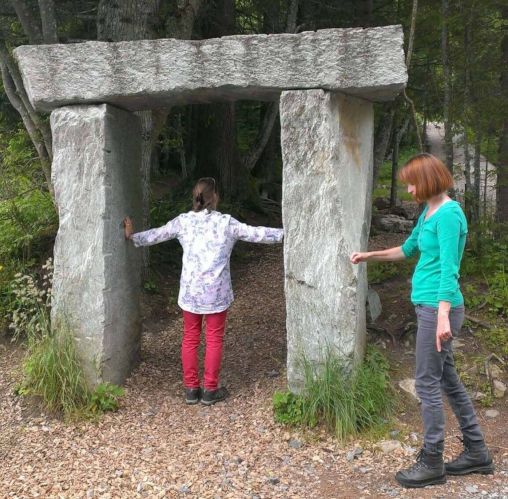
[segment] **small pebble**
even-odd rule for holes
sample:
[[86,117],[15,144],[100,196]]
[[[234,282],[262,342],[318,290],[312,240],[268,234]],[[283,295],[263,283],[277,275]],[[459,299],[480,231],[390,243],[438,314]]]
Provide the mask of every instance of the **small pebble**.
[[490,418],[495,418],[499,416],[499,411],[494,409],[490,409],[485,412],[485,415]]
[[466,486],[465,488],[466,492],[471,493],[477,493],[478,491],[478,490],[477,486]]
[[276,477],[271,477],[273,478],[269,478],[268,482],[273,485],[275,485],[279,483],[280,481],[280,479]]
[[363,453],[363,449],[360,447],[356,448],[354,450],[347,453],[346,458],[347,461],[351,461],[357,456],[362,454]]
[[393,439],[394,438],[400,434],[400,430],[393,430],[391,432],[390,430],[390,435]]
[[276,370],[273,370],[268,373],[268,377],[276,377],[280,376],[280,372]]
[[291,448],[298,449],[302,446],[300,441],[296,440],[291,440],[289,443],[289,445]]

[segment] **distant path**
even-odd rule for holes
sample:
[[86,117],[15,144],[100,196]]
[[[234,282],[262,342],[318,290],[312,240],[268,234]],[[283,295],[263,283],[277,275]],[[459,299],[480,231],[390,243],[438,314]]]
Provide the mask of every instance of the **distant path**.
[[[488,214],[493,214],[495,210],[496,200],[496,167],[481,155],[480,188],[481,209],[483,214],[485,206]],[[456,170],[454,175],[455,185],[457,193],[457,200],[463,204],[464,200],[465,180],[465,157],[464,148],[461,143],[463,137],[459,136],[454,136],[454,163]],[[439,158],[444,162],[446,157],[444,142],[444,124],[440,123],[431,122],[427,124],[427,137],[429,148],[429,152]],[[471,146],[471,183],[474,184],[474,173],[473,160],[474,152]],[[487,178],[487,183],[485,186],[485,178]]]

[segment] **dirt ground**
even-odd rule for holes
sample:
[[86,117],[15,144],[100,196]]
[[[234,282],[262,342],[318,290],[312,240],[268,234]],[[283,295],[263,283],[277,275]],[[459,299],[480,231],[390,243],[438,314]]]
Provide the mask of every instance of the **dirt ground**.
[[[126,392],[118,412],[106,414],[98,423],[66,424],[12,393],[23,355],[22,349],[5,342],[0,345],[0,497],[85,497],[291,498],[396,497],[430,498],[469,497],[508,497],[508,458],[507,399],[496,400],[494,407],[500,414],[494,419],[485,416],[486,409],[478,404],[477,411],[496,465],[496,473],[490,476],[474,475],[458,478],[450,477],[445,485],[416,490],[400,489],[393,477],[397,470],[410,464],[421,443],[422,428],[417,403],[401,392],[390,431],[396,432],[381,438],[399,440],[400,448],[384,454],[378,442],[359,438],[342,445],[321,431],[305,432],[274,423],[272,409],[273,392],[286,389],[285,367],[286,349],[282,246],[252,246],[240,248],[242,256],[234,259],[232,267],[236,300],[230,310],[227,325],[221,381],[232,394],[226,402],[210,407],[184,405],[180,361],[182,319],[178,307],[166,296],[177,293],[178,275],[170,272],[159,285],[158,293],[145,296],[142,360],[126,384]],[[391,361],[393,384],[411,375],[414,356],[411,333],[401,334],[413,319],[407,277],[395,276],[387,282],[376,286],[385,309],[368,338],[382,347]],[[460,451],[459,430],[452,414],[447,410],[446,458]],[[464,349],[473,351],[480,347],[475,336],[468,334],[463,337]],[[349,461],[346,454],[361,447],[362,453]],[[385,235],[372,240],[373,246],[387,243]]]

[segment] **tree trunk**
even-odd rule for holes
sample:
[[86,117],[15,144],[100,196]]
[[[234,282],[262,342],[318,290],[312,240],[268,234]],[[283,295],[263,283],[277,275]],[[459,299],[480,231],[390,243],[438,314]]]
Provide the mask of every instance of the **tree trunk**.
[[18,18],[28,38],[30,44],[39,44],[43,43],[43,38],[41,28],[38,22],[38,17],[36,12],[27,0],[10,0],[14,8]]
[[57,24],[56,20],[55,11],[54,0],[38,0],[41,19],[42,29],[42,34],[44,43],[51,44],[58,43],[58,39]]
[[407,132],[411,118],[408,116],[406,116],[403,122],[399,127],[394,130],[393,137],[392,162],[392,176],[391,181],[390,204],[391,209],[396,205],[397,191],[397,183],[398,161],[398,157],[399,153],[400,143],[402,139]]
[[465,26],[464,33],[464,48],[465,64],[464,99],[463,128],[463,141],[465,169],[465,187],[464,198],[465,212],[468,220],[471,221],[472,217],[471,202],[472,191],[471,180],[471,162],[469,144],[469,116],[471,103],[470,99],[471,91],[471,29],[472,21],[471,16],[464,12],[462,3],[461,7]]
[[473,196],[471,180],[471,163],[470,146],[468,138],[468,132],[466,128],[464,130],[464,157],[465,169],[464,173],[465,177],[465,184],[464,199],[465,211],[468,221],[472,221],[472,196]]
[[451,114],[451,72],[449,58],[448,25],[449,19],[449,9],[448,0],[441,0],[442,12],[441,47],[443,69],[444,87],[443,111],[445,134],[445,154],[446,158],[445,165],[453,176],[453,142]]
[[375,189],[380,169],[386,155],[388,145],[391,134],[393,122],[395,114],[395,103],[389,103],[379,120],[376,130],[374,140],[373,165],[373,180],[372,189]]
[[[497,205],[497,219],[499,223],[508,224],[508,115],[505,114],[504,123],[499,141],[498,152],[497,181],[496,191]],[[503,66],[500,83],[501,87],[501,96],[504,97],[504,102],[508,102],[508,34],[505,33],[502,40],[502,56]],[[508,18],[508,7],[503,8],[503,18],[506,22]]]
[[166,35],[172,38],[183,39],[191,39],[195,21],[201,7],[203,0],[176,0],[176,8],[172,15],[169,16],[166,25]]
[[474,146],[474,159],[473,163],[474,173],[474,180],[472,202],[472,207],[473,223],[480,223],[480,209],[481,187],[481,147],[482,137],[480,133],[478,132],[475,137]]
[[397,194],[397,176],[398,164],[399,142],[399,131],[395,126],[392,139],[392,169],[391,182],[390,203],[390,207],[394,208],[396,204]]

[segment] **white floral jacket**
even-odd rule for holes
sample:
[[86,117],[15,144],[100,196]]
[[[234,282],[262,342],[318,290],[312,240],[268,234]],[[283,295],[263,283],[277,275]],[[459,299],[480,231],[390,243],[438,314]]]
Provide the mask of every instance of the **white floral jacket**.
[[283,238],[283,229],[250,226],[240,222],[229,215],[205,209],[199,212],[190,212],[181,214],[161,227],[133,234],[132,239],[136,247],[153,245],[177,237],[183,249],[182,270],[178,303],[183,310],[198,314],[206,314],[217,313],[228,309],[234,299],[230,273],[230,256],[236,240],[261,243],[280,243]]

